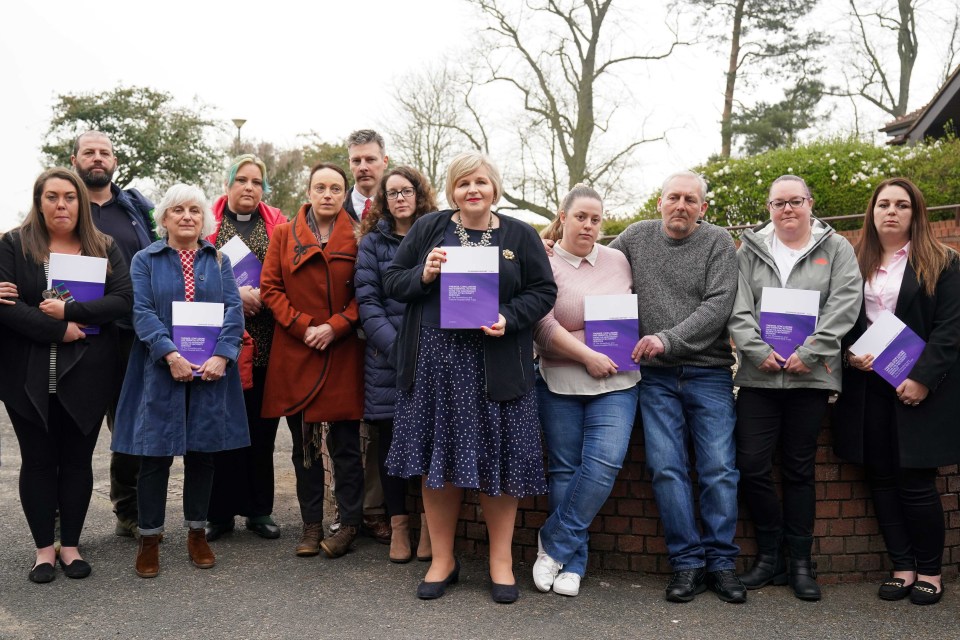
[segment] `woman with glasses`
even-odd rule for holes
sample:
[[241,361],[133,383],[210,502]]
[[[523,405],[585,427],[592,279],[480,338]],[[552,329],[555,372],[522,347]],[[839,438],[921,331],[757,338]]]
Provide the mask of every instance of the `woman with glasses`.
[[[362,221],[356,275],[357,298],[362,326],[366,338],[364,419],[370,426],[380,431],[378,453],[379,473],[392,532],[389,558],[392,562],[405,563],[412,559],[409,532],[409,517],[405,503],[407,483],[405,479],[387,475],[385,464],[393,435],[394,408],[396,397],[396,370],[390,362],[406,304],[386,297],[383,290],[383,274],[391,263],[402,240],[419,217],[437,209],[434,193],[426,178],[418,171],[409,167],[398,167],[389,171],[381,181],[370,211]],[[421,522],[420,543],[416,556],[422,560],[430,560],[429,538],[425,517]]]
[[[841,391],[840,340],[855,322],[861,299],[862,279],[851,244],[812,214],[813,198],[803,178],[786,174],[776,179],[770,187],[767,207],[771,219],[744,233],[738,253],[739,285],[728,329],[737,348],[738,366],[734,384],[739,386],[735,435],[741,495],[753,518],[758,550],[753,567],[739,578],[748,589],[757,589],[768,584],[790,584],[797,599],[820,600],[821,594],[811,558],[815,512],[814,474],[817,439],[831,393]],[[816,324],[809,336],[797,336],[794,342],[777,342],[762,333],[760,316],[764,295],[775,296],[774,288],[816,292]],[[782,503],[774,487],[771,470],[778,443],[781,451]],[[784,540],[790,557],[787,564],[780,548]]]
[[937,482],[937,467],[956,464],[960,458],[960,264],[957,253],[937,240],[929,223],[923,193],[906,178],[891,178],[878,184],[868,205],[856,253],[864,284],[864,300],[856,325],[843,341],[847,349],[886,311],[891,312],[924,341],[923,349],[905,380],[895,387],[874,372],[874,354],[854,354],[848,351],[843,376],[844,392],[838,401],[833,422],[835,451],[841,458],[864,465],[878,522],[893,569],[893,575],[879,587],[878,596],[886,601],[908,598],[916,605],[936,604],[944,594],[942,568],[945,539],[944,514]]
[[[342,207],[347,193],[347,175],[338,165],[320,162],[308,173],[307,194],[309,200],[289,223],[277,227],[269,246],[261,275],[261,296],[276,321],[264,392],[263,417],[286,416],[293,438],[293,460],[303,531],[295,553],[299,556],[316,556],[321,549],[333,559],[346,553],[357,535],[362,521],[363,476],[359,431],[363,410],[363,341],[358,337],[359,315],[354,286],[354,272],[357,254],[354,220]],[[324,469],[320,455],[323,423],[329,423],[327,442],[337,481],[336,497],[342,525],[332,537],[323,540]]]

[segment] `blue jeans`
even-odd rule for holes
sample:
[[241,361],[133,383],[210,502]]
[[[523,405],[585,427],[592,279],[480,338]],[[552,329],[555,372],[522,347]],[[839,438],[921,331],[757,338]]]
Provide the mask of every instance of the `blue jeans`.
[[564,565],[563,571],[584,576],[588,555],[588,528],[610,494],[628,448],[637,406],[638,386],[594,396],[555,394],[548,389],[546,383],[538,375],[537,382],[539,413],[545,436],[549,462],[549,516],[540,531],[540,540],[545,551],[555,560]]
[[[652,475],[652,485],[663,525],[671,565],[676,570],[705,567],[709,571],[733,569],[739,549],[734,540],[737,517],[737,489],[739,474],[735,466],[734,424],[735,418],[731,370],[726,368],[684,366],[670,367],[643,366],[640,386],[640,406],[643,422],[647,463]],[[695,519],[688,446],[691,439],[695,451],[702,534]]]

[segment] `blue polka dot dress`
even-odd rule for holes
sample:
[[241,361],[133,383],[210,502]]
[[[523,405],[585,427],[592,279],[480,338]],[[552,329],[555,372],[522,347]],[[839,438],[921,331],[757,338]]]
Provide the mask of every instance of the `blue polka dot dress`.
[[438,489],[449,483],[459,487],[477,489],[490,496],[505,494],[519,498],[547,493],[535,390],[509,402],[495,402],[487,399],[483,360],[482,333],[478,330],[446,330],[421,325],[414,383],[410,391],[397,390],[393,440],[386,464],[389,475],[403,477],[426,476],[426,487]]

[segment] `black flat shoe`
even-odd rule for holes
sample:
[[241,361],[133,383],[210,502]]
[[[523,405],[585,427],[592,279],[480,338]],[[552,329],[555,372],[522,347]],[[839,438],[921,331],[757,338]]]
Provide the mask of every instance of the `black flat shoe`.
[[888,601],[896,601],[904,599],[911,594],[913,584],[906,585],[904,579],[896,578],[891,578],[881,584],[878,591],[879,598]]
[[705,583],[705,568],[701,568],[678,570],[674,572],[670,582],[666,589],[666,599],[671,602],[685,603],[693,600],[696,595],[704,592],[707,587]]
[[280,537],[281,533],[279,526],[274,522],[272,520],[259,522],[254,522],[249,519],[245,523],[246,528],[262,538],[269,539],[276,539]]
[[208,521],[205,527],[205,533],[207,541],[210,542],[218,539],[225,534],[234,531],[234,521],[232,520],[219,522]]
[[444,595],[447,586],[457,583],[459,578],[460,566],[459,560],[455,560],[455,567],[444,581],[432,582],[423,581],[418,585],[417,592],[417,597],[425,600],[438,599]]
[[517,583],[510,585],[500,584],[492,582],[491,593],[492,600],[497,603],[504,604],[511,604],[517,601],[519,597],[519,589]]
[[59,562],[64,573],[68,578],[77,579],[82,579],[88,577],[92,571],[91,565],[82,559],[77,559],[69,564],[65,564],[61,556]]
[[912,586],[910,593],[910,600],[913,604],[920,605],[930,605],[935,604],[941,600],[945,589],[942,584],[939,592],[936,591],[936,587],[931,583],[924,581],[917,581]]
[[42,563],[37,565],[29,572],[28,577],[30,581],[40,584],[52,582],[56,576],[55,569],[53,565],[49,563]]

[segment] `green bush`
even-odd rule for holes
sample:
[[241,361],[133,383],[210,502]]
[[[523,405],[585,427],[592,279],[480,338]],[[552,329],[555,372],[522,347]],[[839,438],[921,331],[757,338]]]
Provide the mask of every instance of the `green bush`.
[[[814,214],[820,217],[847,215],[863,213],[875,186],[886,177],[904,176],[915,182],[925,195],[928,206],[960,204],[960,139],[950,137],[914,146],[878,146],[851,138],[821,140],[745,158],[712,161],[693,169],[701,173],[708,181],[710,207],[705,217],[713,223],[724,226],[758,223],[768,217],[765,204],[770,183],[782,174],[795,174],[805,179],[815,199]],[[657,217],[656,194],[643,203],[635,216],[626,220],[611,220],[604,226],[604,233],[615,233],[636,220]],[[838,229],[855,229],[861,226],[860,219],[832,223]],[[933,219],[945,219],[955,215],[950,210],[932,214]]]

